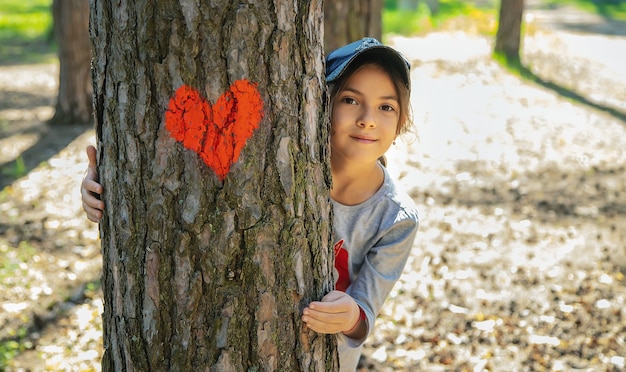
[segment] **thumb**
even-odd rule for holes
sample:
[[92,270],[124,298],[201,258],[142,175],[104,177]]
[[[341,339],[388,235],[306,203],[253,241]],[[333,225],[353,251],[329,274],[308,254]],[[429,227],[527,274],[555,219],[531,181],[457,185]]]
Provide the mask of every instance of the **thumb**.
[[332,290],[321,299],[321,302],[332,302],[347,296],[344,292],[339,291],[335,290]]
[[94,169],[95,171],[96,165],[96,158],[97,152],[95,147],[91,145],[90,145],[86,147],[86,152],[89,162],[89,163],[88,167]]

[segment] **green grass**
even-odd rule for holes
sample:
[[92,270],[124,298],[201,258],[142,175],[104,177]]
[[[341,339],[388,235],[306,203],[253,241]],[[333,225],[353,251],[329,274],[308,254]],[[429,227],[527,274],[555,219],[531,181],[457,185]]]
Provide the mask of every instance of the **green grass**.
[[22,156],[19,156],[10,166],[6,168],[0,167],[0,174],[11,177],[12,179],[16,179],[20,178],[24,176],[28,173],[25,166]]
[[16,338],[19,341],[13,340],[9,340],[0,342],[0,371],[4,371],[9,366],[10,362],[15,356],[33,346],[30,342],[21,342],[23,337],[26,335],[26,329],[21,327]]
[[[25,278],[25,264],[33,259],[32,258],[36,253],[36,248],[25,241],[20,242],[18,247],[12,247],[4,240],[0,238],[0,282],[7,283],[7,278]],[[18,354],[33,346],[25,339],[26,333],[26,328],[21,327],[15,331],[9,330],[8,334],[3,334],[4,338],[0,343],[0,371],[6,370],[9,365],[11,360]],[[4,288],[14,286],[11,284],[5,285]],[[26,284],[21,282],[20,286]]]
[[47,61],[54,56],[53,35],[53,19],[51,11],[52,0],[1,0],[0,5],[0,64],[17,63],[33,63]]
[[592,13],[596,13],[610,19],[626,21],[626,1],[622,0],[546,0],[546,6],[553,6],[572,5],[577,7],[582,10]]
[[495,25],[494,20],[498,11],[495,7],[479,8],[465,1],[453,0],[439,0],[439,10],[434,14],[423,1],[419,2],[416,10],[398,9],[397,1],[387,0],[382,14],[383,34],[398,34],[406,36],[418,35],[440,29],[466,29],[468,24],[472,24],[472,31],[477,33],[490,35],[495,34]]

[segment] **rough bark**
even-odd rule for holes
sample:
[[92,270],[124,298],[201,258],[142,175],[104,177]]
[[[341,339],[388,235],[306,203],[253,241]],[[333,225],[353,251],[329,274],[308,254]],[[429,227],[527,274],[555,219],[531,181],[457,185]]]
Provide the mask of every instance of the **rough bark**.
[[350,42],[360,39],[365,36],[374,37],[380,40],[382,36],[382,18],[383,0],[337,0],[337,1],[324,1],[324,43],[326,52],[329,52]]
[[[91,0],[91,31],[94,55],[93,76],[100,179],[104,186],[105,215],[100,225],[103,251],[104,331],[103,371],[187,371],[194,370],[233,371],[278,370],[325,371],[337,369],[334,337],[309,333],[300,321],[301,308],[331,289],[332,257],[329,195],[328,126],[323,98],[322,4],[316,0],[235,2],[227,0],[200,1],[144,0],[113,2]],[[244,78],[256,83],[264,102],[264,118],[223,181],[194,153],[173,139],[163,122],[169,100],[183,83],[197,90],[212,103],[236,81]]]
[[499,13],[499,24],[496,38],[495,53],[503,55],[510,61],[519,61],[519,54],[521,38],[521,28],[524,5],[524,0],[502,0]]
[[89,33],[89,2],[85,0],[53,0],[54,33],[58,45],[59,67],[59,91],[54,115],[50,122],[52,124],[88,124],[93,122],[92,113],[92,88],[90,72],[90,65],[91,55]]

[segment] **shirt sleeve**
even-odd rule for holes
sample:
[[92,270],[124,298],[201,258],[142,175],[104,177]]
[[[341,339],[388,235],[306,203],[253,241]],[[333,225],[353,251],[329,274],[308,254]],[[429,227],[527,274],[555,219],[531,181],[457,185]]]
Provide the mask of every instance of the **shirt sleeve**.
[[370,248],[356,278],[346,291],[364,311],[367,319],[368,329],[366,336],[362,339],[358,340],[347,338],[346,341],[350,347],[359,347],[371,333],[376,318],[384,302],[400,277],[403,271],[415,239],[418,226],[417,212],[404,210],[401,217],[384,231],[382,231],[380,238],[374,246]]

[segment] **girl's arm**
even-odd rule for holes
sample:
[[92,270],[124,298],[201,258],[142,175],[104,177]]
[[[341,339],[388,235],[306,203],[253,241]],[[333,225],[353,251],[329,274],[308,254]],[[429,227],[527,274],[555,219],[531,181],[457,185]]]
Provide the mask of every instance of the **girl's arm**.
[[357,277],[347,289],[347,294],[363,309],[368,327],[363,338],[350,337],[349,343],[355,348],[363,342],[369,333],[381,308],[403,271],[415,239],[418,226],[417,213],[394,224],[384,234],[375,246],[370,249],[364,260]]
[[330,334],[341,333],[349,339],[348,343],[353,347],[357,347],[365,340],[371,329],[370,324],[373,324],[380,308],[400,276],[407,260],[417,231],[417,216],[413,218],[408,218],[393,225],[384,235],[376,246],[372,247],[363,264],[356,280],[351,284],[346,293],[339,291],[332,291],[319,301],[311,302],[308,307],[303,310],[302,320],[306,323],[307,327],[319,333]]

